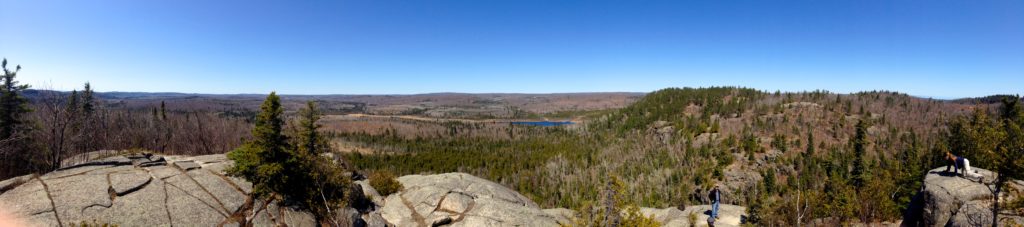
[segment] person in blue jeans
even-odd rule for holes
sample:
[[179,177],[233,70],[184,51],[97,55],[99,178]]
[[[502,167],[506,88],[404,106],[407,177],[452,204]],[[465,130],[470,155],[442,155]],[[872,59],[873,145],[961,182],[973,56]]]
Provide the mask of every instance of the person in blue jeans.
[[719,187],[716,185],[713,190],[710,191],[709,198],[711,199],[712,205],[712,210],[711,217],[717,219],[718,217],[718,213],[721,197]]

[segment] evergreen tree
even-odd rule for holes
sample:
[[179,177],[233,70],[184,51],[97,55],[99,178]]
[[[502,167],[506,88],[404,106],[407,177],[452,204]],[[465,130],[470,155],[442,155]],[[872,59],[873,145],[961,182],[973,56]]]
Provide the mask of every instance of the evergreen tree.
[[20,64],[13,70],[7,68],[7,60],[3,59],[0,67],[3,71],[0,80],[0,155],[0,175],[0,179],[26,174],[30,171],[50,169],[50,163],[43,161],[45,154],[41,152],[34,152],[39,150],[32,132],[34,128],[27,115],[31,110],[28,105],[28,100],[22,94],[29,86],[20,84],[16,80],[16,75],[21,69]]
[[854,160],[852,172],[851,174],[853,178],[852,185],[859,191],[864,185],[868,174],[865,169],[864,162],[865,151],[867,143],[866,138],[867,123],[863,120],[861,120],[856,124],[855,131],[855,135],[852,141],[854,152]]
[[21,130],[25,130],[30,129],[27,125],[24,115],[32,111],[28,106],[28,100],[20,94],[30,87],[27,85],[19,85],[15,79],[16,75],[22,68],[19,64],[13,71],[7,68],[7,60],[3,58],[2,65],[3,72],[2,83],[0,87],[0,140],[9,138],[17,133]]
[[320,118],[321,114],[316,105],[313,101],[308,101],[306,107],[299,110],[299,130],[297,143],[297,148],[300,153],[310,155],[318,155],[329,150],[329,145],[324,137],[320,134],[319,130],[321,126],[317,122]]
[[311,209],[318,219],[322,219],[333,216],[334,211],[345,201],[345,191],[351,183],[349,179],[343,176],[344,170],[339,167],[339,163],[335,163],[328,159],[322,157],[321,153],[330,152],[330,147],[325,137],[318,131],[320,127],[318,123],[320,112],[314,102],[310,101],[305,108],[299,110],[298,126],[299,130],[291,158],[288,162],[289,169],[288,174],[292,181],[299,184],[293,184],[285,194],[292,199],[300,201],[307,207]]
[[68,101],[65,108],[64,116],[68,123],[71,135],[75,135],[81,128],[82,123],[81,120],[81,101],[80,96],[77,90],[73,90],[69,96]]
[[287,137],[282,134],[283,120],[283,109],[278,96],[272,92],[265,100],[260,107],[260,111],[255,120],[255,125],[252,131],[253,139],[247,142],[240,147],[228,153],[228,157],[234,161],[235,165],[228,170],[229,174],[242,177],[253,183],[252,194],[256,197],[262,199],[270,198],[273,194],[282,192],[287,182],[287,178],[284,174],[285,162],[290,159],[288,151]]
[[992,227],[998,226],[999,200],[1000,194],[1006,182],[1013,178],[1019,178],[1024,177],[1024,113],[1020,104],[1020,98],[1016,96],[1003,98],[1000,113],[1001,123],[1003,127],[1004,138],[999,144],[993,155],[993,163],[996,167],[997,177],[995,184],[994,196],[995,200],[992,210]]
[[67,105],[66,106],[66,114],[70,117],[77,117],[78,115],[78,111],[80,108],[80,99],[77,90],[73,90],[69,96]]
[[996,164],[1002,178],[1004,174],[1009,177],[1018,178],[1024,177],[1024,153],[1024,122],[1024,108],[1020,103],[1020,98],[1015,96],[1013,97],[1004,97],[1000,113],[1000,117],[1004,132],[1004,139],[997,149],[1003,157],[997,158]]
[[815,151],[815,142],[813,134],[813,130],[810,130],[808,133],[808,141],[806,150],[805,155],[809,157],[810,156],[814,155]]
[[[161,101],[160,110],[160,114],[161,120],[165,120],[167,119],[166,112],[166,106],[164,101]],[[270,94],[273,95],[273,94],[274,93]],[[270,98],[269,96],[268,99]],[[275,95],[274,97],[276,97]],[[264,104],[266,104],[265,102]],[[279,103],[278,105],[280,105]]]
[[923,148],[918,139],[917,134],[912,131],[906,136],[906,140],[909,140],[909,145],[902,152],[898,153],[896,161],[902,164],[897,168],[898,172],[897,186],[899,187],[896,196],[896,200],[901,212],[905,211],[909,207],[912,197],[919,189],[922,183],[921,179],[924,179],[924,175],[926,171],[923,165],[924,161],[921,159],[920,154]]
[[91,87],[90,83],[86,82],[84,88],[82,95],[82,109],[83,113],[87,116],[91,116],[95,109],[95,101],[93,91]]
[[349,188],[350,180],[343,175],[343,170],[329,160],[321,157],[320,153],[330,150],[326,140],[317,130],[320,126],[316,123],[320,117],[315,105],[310,103],[300,112],[299,131],[294,145],[288,143],[289,137],[283,134],[282,130],[284,126],[283,108],[276,93],[271,93],[260,107],[260,111],[255,120],[255,126],[252,131],[253,139],[227,154],[236,164],[228,170],[229,174],[242,177],[253,183],[252,196],[258,199],[282,199],[295,202],[312,211],[318,220],[323,221],[335,216],[334,211],[344,203],[345,191]]
[[844,176],[845,169],[841,170],[829,171],[829,175],[824,187],[824,194],[825,199],[823,208],[829,216],[834,217],[839,219],[839,222],[844,223],[848,220],[854,218],[857,207],[857,194],[849,184]]
[[972,166],[997,171],[1001,152],[999,150],[1007,135],[998,116],[993,116],[987,111],[978,109],[969,117],[963,117],[953,121],[953,125],[950,128],[952,138],[948,138],[953,146],[949,149],[954,152],[962,152],[962,155],[957,155],[971,160]]

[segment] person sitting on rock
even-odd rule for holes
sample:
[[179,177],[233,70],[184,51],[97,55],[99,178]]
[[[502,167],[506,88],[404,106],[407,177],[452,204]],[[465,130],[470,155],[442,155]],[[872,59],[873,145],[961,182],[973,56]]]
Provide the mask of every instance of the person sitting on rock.
[[712,208],[711,217],[714,218],[718,218],[718,212],[720,203],[720,199],[721,199],[719,187],[716,185],[713,190],[710,191],[709,196],[710,201],[711,200],[712,204]]
[[[963,176],[969,179],[976,178],[980,180],[982,176],[978,174],[971,171],[970,163],[969,160],[963,157],[957,156],[949,152],[946,153],[947,164],[945,172],[949,172],[950,166],[954,167],[953,173],[955,174],[959,173]],[[962,172],[958,171],[962,169],[964,170]]]

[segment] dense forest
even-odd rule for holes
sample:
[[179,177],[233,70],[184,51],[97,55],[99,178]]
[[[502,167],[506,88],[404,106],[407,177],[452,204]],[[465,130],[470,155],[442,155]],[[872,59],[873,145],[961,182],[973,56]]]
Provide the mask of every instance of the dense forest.
[[[725,187],[726,202],[750,207],[752,222],[767,225],[791,225],[823,218],[836,223],[889,221],[900,219],[927,171],[945,164],[941,158],[947,150],[982,162],[979,167],[996,169],[993,162],[979,154],[992,149],[975,144],[988,139],[988,135],[965,137],[963,133],[985,132],[998,130],[962,129],[968,125],[997,125],[994,119],[980,119],[1019,104],[953,102],[919,98],[893,92],[876,91],[844,95],[821,91],[794,93],[771,93],[742,88],[714,87],[710,88],[671,88],[654,92],[626,108],[590,116],[585,124],[565,127],[544,127],[501,125],[446,124],[441,131],[424,126],[388,128],[371,132],[348,132],[331,134],[337,139],[371,148],[372,152],[349,152],[346,157],[358,168],[370,171],[385,170],[403,174],[461,171],[484,177],[509,186],[547,207],[569,207],[582,210],[600,200],[601,187],[614,179],[621,179],[629,192],[623,199],[647,207],[667,207],[706,203],[705,191],[717,184]],[[983,143],[994,147],[1002,142],[990,140]],[[411,133],[407,130],[429,131],[433,133]],[[1002,119],[1012,119],[1012,114],[1003,114]]]

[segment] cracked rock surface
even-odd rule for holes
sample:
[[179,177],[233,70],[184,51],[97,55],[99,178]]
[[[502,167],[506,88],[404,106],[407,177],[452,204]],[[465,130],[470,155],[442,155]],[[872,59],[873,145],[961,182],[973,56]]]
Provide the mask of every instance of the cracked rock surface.
[[[83,155],[83,159],[92,158],[96,161],[80,160],[65,163],[65,168],[39,176],[19,176],[20,185],[8,187],[9,181],[4,181],[4,187],[10,189],[0,192],[0,208],[37,226],[76,226],[80,223],[95,221],[123,226],[219,226],[240,224],[241,217],[250,215],[253,201],[248,195],[252,185],[241,179],[225,176],[224,169],[232,164],[224,155],[186,156],[163,156],[148,154],[111,154],[110,150],[100,153]],[[251,215],[268,226],[276,222],[290,226],[314,226],[315,222],[309,213],[275,205]]]
[[387,225],[406,226],[558,226],[570,222],[555,212],[547,212],[539,208],[537,204],[517,192],[498,184],[464,173],[447,173],[432,175],[406,175],[396,179],[404,185],[404,190],[388,196],[384,201],[380,213]]

